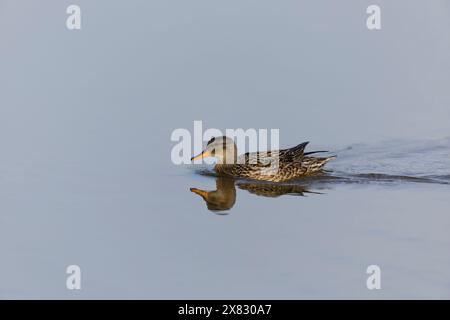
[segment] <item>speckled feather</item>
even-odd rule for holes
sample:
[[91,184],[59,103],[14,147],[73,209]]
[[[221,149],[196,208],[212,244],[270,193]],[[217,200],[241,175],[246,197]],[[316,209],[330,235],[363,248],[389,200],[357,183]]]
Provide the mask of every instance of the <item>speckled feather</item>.
[[292,148],[274,151],[247,153],[239,157],[236,164],[217,164],[214,169],[220,174],[233,177],[278,182],[286,181],[317,173],[322,171],[324,165],[335,156],[322,158],[306,156],[315,152],[310,152],[305,154],[304,150],[308,142],[305,142]]

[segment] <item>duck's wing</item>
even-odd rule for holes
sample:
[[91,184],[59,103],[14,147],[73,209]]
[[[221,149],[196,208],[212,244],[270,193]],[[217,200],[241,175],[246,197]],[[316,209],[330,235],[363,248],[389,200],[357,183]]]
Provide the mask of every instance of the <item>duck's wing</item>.
[[294,147],[286,149],[270,151],[258,152],[246,153],[238,157],[238,163],[243,164],[252,164],[252,165],[265,167],[270,166],[273,161],[278,157],[279,160],[283,162],[297,162],[301,160],[305,154],[304,151],[309,142],[304,142]]
[[304,154],[305,147],[309,144],[309,140],[308,142],[304,142],[292,148],[280,150],[279,152],[279,156],[281,161],[290,162],[296,162],[301,161],[305,153]]
[[255,167],[265,167],[270,166],[271,163],[274,156],[275,152],[269,151],[265,152],[252,152],[246,153],[238,157],[238,162],[236,163],[240,164],[251,165]]

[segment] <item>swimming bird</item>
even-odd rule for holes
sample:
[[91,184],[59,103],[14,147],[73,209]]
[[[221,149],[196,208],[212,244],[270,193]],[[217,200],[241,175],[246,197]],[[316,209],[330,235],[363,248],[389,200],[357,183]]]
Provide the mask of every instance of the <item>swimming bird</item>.
[[292,148],[279,150],[260,152],[246,153],[238,157],[236,144],[231,138],[224,136],[210,138],[208,142],[206,148],[197,156],[191,158],[192,161],[208,157],[214,157],[218,160],[214,170],[220,175],[238,178],[243,178],[276,182],[286,181],[322,172],[325,164],[336,156],[324,157],[311,157],[310,155],[326,151],[303,152],[309,142],[302,143]]

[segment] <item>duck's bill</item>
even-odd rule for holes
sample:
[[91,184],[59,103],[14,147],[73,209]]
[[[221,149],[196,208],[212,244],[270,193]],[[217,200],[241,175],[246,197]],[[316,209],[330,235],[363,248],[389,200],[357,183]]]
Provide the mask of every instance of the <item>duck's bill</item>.
[[203,152],[196,156],[191,158],[191,162],[192,161],[200,159],[207,157],[208,157],[212,154],[208,151],[203,151]]
[[195,188],[190,188],[190,191],[199,195],[206,199],[208,196],[208,192],[206,191]]

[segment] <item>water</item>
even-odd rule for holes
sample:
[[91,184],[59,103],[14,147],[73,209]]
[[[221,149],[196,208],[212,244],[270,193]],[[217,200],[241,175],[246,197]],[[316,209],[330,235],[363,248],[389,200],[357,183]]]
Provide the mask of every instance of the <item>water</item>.
[[[241,0],[219,1],[77,0],[82,10],[82,31],[66,30],[66,2],[1,0],[0,7],[0,298],[407,298],[450,298],[449,214],[450,108],[450,14],[448,1],[376,1],[382,9],[382,30],[372,32],[366,29],[366,9],[372,2],[301,1]],[[329,150],[339,157],[328,164],[328,175],[276,185],[219,179],[208,166],[176,166],[170,160],[171,134],[177,127],[192,130],[193,120],[202,120],[205,128],[278,128],[282,149],[309,140],[308,150]],[[72,291],[66,289],[66,267],[75,263],[82,269],[82,290]],[[382,290],[366,289],[366,268],[373,264],[382,267]],[[207,203],[202,195],[218,189]]]
[[[2,168],[1,235],[2,261],[1,297],[9,298],[450,298],[450,258],[446,253],[450,244],[449,187],[449,172],[444,170],[450,158],[449,138],[425,141],[391,141],[378,144],[358,144],[336,151],[339,157],[328,165],[328,175],[280,184],[216,178],[210,167],[170,165],[171,171],[154,172],[148,166],[100,167],[93,163],[88,167],[71,164],[43,164],[19,163]],[[80,265],[83,271],[83,289],[77,293],[65,289],[65,267],[71,264]],[[365,285],[367,265],[378,264],[382,270],[382,291],[368,291]],[[189,189],[215,190],[219,187],[219,200],[209,204]]]

